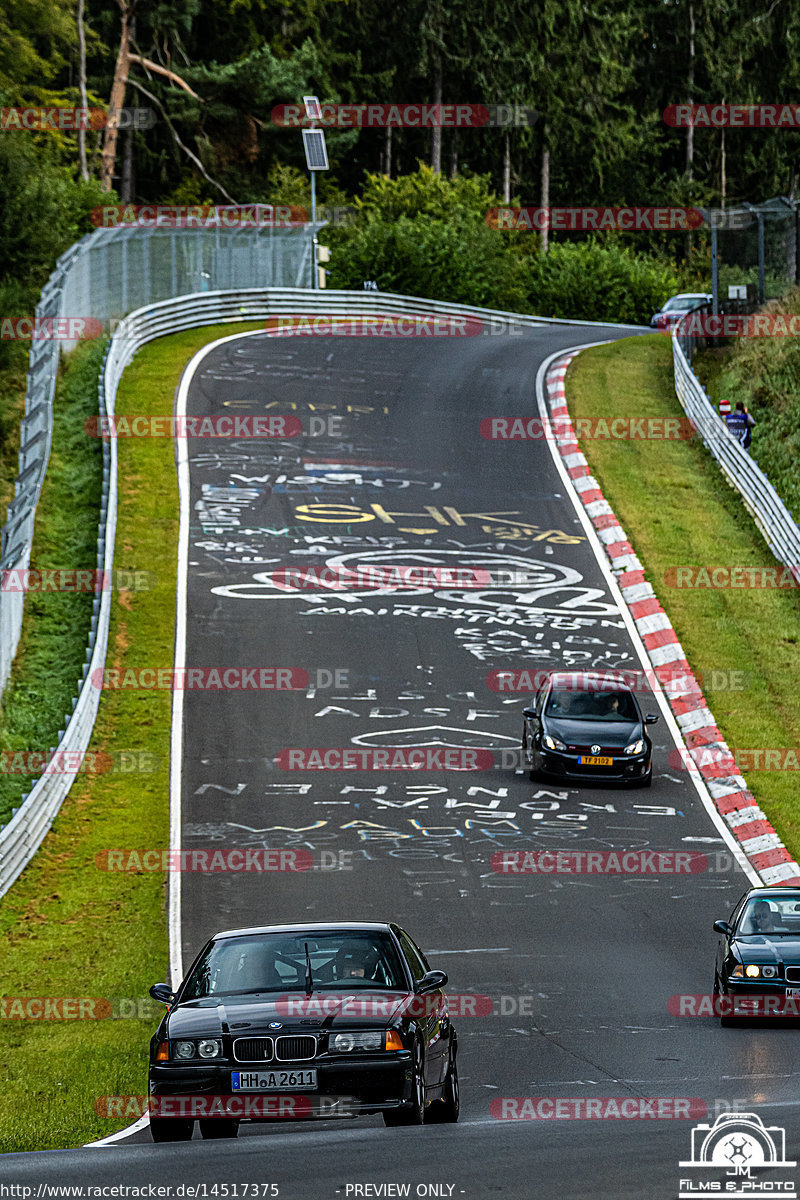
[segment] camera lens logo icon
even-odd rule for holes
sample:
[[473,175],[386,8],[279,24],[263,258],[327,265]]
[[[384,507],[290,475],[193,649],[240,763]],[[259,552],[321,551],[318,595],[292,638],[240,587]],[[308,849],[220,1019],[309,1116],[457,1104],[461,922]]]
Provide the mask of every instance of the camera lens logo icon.
[[712,1166],[739,1169],[769,1166],[794,1166],[785,1160],[785,1130],[777,1126],[766,1127],[760,1117],[754,1113],[726,1113],[719,1116],[713,1125],[702,1123],[692,1129],[692,1156],[690,1161],[681,1163],[680,1166]]

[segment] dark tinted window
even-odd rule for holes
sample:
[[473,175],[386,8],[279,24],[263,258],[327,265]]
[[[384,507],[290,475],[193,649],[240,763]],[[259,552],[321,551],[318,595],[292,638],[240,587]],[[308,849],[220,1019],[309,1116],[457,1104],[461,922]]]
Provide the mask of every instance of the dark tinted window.
[[400,936],[400,942],[415,981],[418,981],[426,973],[427,969],[421,955],[409,937],[401,931]]
[[744,935],[779,933],[787,933],[796,934],[800,933],[800,893],[786,897],[773,898],[755,897],[748,901],[737,932]]
[[552,689],[549,695],[545,711],[548,716],[567,718],[571,720],[593,720],[598,719],[629,722],[638,720],[639,716],[632,696],[628,691],[594,690]]
[[215,943],[196,965],[181,996],[182,1000],[237,993],[305,991],[307,970],[306,945],[311,968],[312,982],[315,990],[358,987],[404,989],[406,985],[394,946],[386,934],[343,931],[339,933],[305,935],[274,933],[227,939]]

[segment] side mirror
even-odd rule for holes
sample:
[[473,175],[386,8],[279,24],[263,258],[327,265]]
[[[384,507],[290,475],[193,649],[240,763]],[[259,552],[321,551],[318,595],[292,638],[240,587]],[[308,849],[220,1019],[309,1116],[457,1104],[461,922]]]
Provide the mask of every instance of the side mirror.
[[528,707],[523,710],[523,715],[526,717],[531,718],[535,716],[535,709],[531,707]]
[[727,936],[731,935],[733,931],[729,923],[723,920],[718,920],[714,922],[713,927],[714,931]]
[[441,988],[447,984],[448,980],[448,976],[446,972],[439,970],[431,970],[424,975],[417,983],[415,989],[418,994],[424,995]]
[[645,717],[645,724],[649,725],[657,723],[659,719],[658,715],[654,714],[647,714]]
[[166,983],[155,983],[149,990],[150,996],[159,1002],[168,1005],[172,1004],[175,998],[175,994]]

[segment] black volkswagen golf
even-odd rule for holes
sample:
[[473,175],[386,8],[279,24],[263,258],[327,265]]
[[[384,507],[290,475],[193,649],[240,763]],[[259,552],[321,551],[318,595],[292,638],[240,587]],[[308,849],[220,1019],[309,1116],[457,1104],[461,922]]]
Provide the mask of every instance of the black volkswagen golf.
[[648,787],[652,778],[651,756],[653,747],[646,728],[659,719],[654,713],[643,716],[635,696],[629,686],[612,673],[576,672],[552,672],[544,681],[531,706],[525,709],[521,751],[534,779],[539,774],[567,777],[576,781],[596,782],[605,781]]
[[459,1112],[456,1032],[450,1022],[445,994],[446,972],[432,969],[409,935],[392,922],[264,926],[218,933],[203,947],[176,994],[165,984],[154,984],[150,994],[168,1008],[150,1044],[150,1128],[154,1141],[189,1140],[197,1118],[202,1137],[236,1137],[240,1121],[354,1116],[381,1113],[386,1125],[417,1125],[425,1122],[455,1122]]

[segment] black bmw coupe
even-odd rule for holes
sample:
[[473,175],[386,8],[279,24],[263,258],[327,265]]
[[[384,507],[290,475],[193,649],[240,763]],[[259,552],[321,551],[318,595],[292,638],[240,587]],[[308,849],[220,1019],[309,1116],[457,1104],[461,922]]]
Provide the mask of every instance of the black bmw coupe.
[[523,711],[522,752],[533,778],[542,775],[565,777],[576,781],[597,782],[606,781],[642,787],[650,786],[652,777],[651,756],[653,747],[646,728],[659,719],[655,714],[643,715],[635,695],[628,685],[614,675],[575,671],[552,673],[546,677],[531,706]]
[[354,1116],[381,1113],[387,1126],[457,1121],[459,1110],[456,1033],[449,1019],[445,994],[446,972],[432,969],[409,935],[392,922],[266,926],[218,933],[204,946],[175,994],[166,984],[154,984],[150,994],[168,1009],[152,1039],[150,1053],[150,1128],[154,1141],[189,1140],[197,1118],[202,1137],[236,1137],[240,1121]]
[[[734,1011],[720,1013],[721,1024],[729,1024],[748,1014],[748,1006],[754,1016],[775,1015],[783,1008],[785,1015],[796,1015],[800,1009],[800,888],[775,886],[751,888],[739,901],[729,919],[714,921],[714,930],[719,934],[714,973],[714,992],[716,996],[731,996],[737,1001]],[[775,1000],[798,997],[795,1003],[778,1005]],[[770,997],[774,1003],[765,1003]]]

